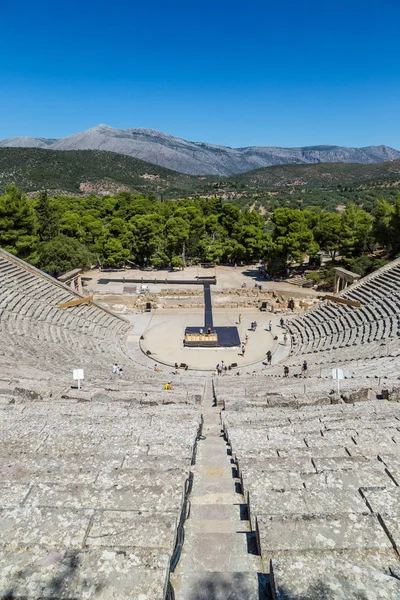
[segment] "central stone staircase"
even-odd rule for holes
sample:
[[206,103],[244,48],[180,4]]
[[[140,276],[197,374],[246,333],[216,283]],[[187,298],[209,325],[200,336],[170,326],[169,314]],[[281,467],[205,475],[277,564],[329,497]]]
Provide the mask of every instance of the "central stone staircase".
[[263,573],[262,561],[258,551],[255,533],[252,532],[248,516],[248,510],[229,445],[225,440],[220,419],[220,408],[215,405],[210,382],[204,398],[202,436],[198,444],[196,462],[193,467],[194,483],[190,498],[190,513],[185,525],[185,537],[181,558],[171,578],[176,600],[268,600],[268,575]]

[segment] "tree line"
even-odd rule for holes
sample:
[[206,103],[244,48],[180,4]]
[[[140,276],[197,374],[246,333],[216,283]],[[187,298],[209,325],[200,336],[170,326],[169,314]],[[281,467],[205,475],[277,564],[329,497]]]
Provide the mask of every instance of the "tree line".
[[329,253],[333,261],[339,255],[353,259],[372,252],[378,245],[392,255],[400,251],[400,196],[393,204],[385,199],[378,200],[372,213],[350,202],[341,213],[316,206],[301,208],[276,207],[271,213],[261,214],[255,210],[241,209],[235,205],[217,198],[206,199],[202,198],[160,201],[154,197],[126,192],[104,197],[51,197],[44,191],[35,199],[29,199],[14,185],[9,185],[0,199],[0,246],[55,276],[70,269],[98,264],[104,267],[118,267],[130,262],[141,266],[178,267],[199,262],[230,263],[264,261],[271,273],[280,273],[290,261],[302,262],[305,256],[315,256],[321,249]]

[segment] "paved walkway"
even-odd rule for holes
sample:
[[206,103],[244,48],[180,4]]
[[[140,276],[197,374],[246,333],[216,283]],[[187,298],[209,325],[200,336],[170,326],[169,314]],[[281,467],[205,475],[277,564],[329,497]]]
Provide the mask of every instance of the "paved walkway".
[[[260,278],[257,265],[239,267],[219,266],[210,269],[197,266],[187,267],[182,271],[157,270],[151,271],[145,271],[134,269],[128,269],[124,271],[100,271],[96,269],[85,271],[82,276],[89,278],[86,283],[87,289],[97,294],[108,293],[115,293],[119,294],[123,293],[124,284],[112,281],[123,277],[136,279],[167,278],[167,284],[148,284],[150,292],[159,293],[167,288],[178,288],[180,280],[191,279],[198,277],[204,277],[217,276],[217,285],[212,287],[213,292],[235,288],[240,289],[244,282],[249,290],[253,288],[255,283],[262,284],[264,290],[274,290],[278,292],[288,292],[295,296],[313,296],[319,294],[311,288],[304,289],[285,281],[275,282],[269,282]],[[183,286],[187,289],[197,290],[201,296],[203,289],[196,285],[187,285]],[[107,279],[111,282],[107,284],[97,283],[103,279]]]
[[205,397],[203,415],[204,419],[203,438],[199,441],[196,462],[193,468],[194,478],[193,490],[190,496],[190,515],[185,525],[185,538],[182,554],[177,567],[171,578],[176,600],[267,600],[266,592],[268,577],[263,574],[261,558],[258,554],[255,535],[250,529],[245,499],[242,493],[240,481],[237,477],[236,467],[230,455],[229,445],[225,442],[221,428],[219,408],[212,406],[213,400],[210,379]]

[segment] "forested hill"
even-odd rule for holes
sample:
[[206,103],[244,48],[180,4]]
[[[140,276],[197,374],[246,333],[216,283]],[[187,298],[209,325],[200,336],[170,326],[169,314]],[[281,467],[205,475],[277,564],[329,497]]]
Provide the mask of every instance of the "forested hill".
[[53,194],[64,195],[116,194],[121,191],[129,191],[148,195],[153,194],[159,198],[172,198],[200,196],[209,197],[216,195],[231,199],[248,197],[270,191],[288,191],[320,188],[329,190],[348,189],[400,188],[400,160],[374,164],[343,164],[285,165],[268,167],[226,178],[185,175],[138,159],[107,151],[89,150],[62,151],[33,148],[0,148],[0,192],[4,191],[7,184],[12,182],[25,192],[36,192],[46,189]]
[[235,182],[239,185],[257,189],[292,188],[306,188],[322,187],[330,189],[340,186],[353,187],[395,187],[400,186],[400,159],[387,162],[366,165],[338,163],[332,164],[293,165],[272,166],[229,177],[229,183]]
[[182,174],[138,159],[108,151],[86,150],[62,151],[33,148],[0,148],[0,190],[4,191],[7,183],[13,183],[26,192],[34,192],[46,189],[55,194],[90,195],[114,194],[123,191],[131,191],[146,194],[154,193],[159,197],[164,196],[173,198],[196,194],[206,189],[207,178]]

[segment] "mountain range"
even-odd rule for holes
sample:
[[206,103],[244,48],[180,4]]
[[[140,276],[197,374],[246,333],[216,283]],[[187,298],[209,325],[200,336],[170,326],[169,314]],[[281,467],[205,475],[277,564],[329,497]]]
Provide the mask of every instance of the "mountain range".
[[260,146],[233,148],[200,142],[193,142],[150,129],[116,129],[103,124],[63,138],[55,139],[28,137],[17,137],[0,140],[0,147],[33,148],[65,151],[70,150],[102,150],[137,158],[150,163],[182,173],[194,175],[228,176],[270,166],[289,164],[345,163],[371,164],[400,159],[400,151],[383,145],[358,148],[335,146],[314,146],[294,148],[284,148],[272,146]]

